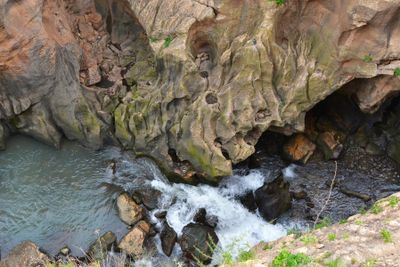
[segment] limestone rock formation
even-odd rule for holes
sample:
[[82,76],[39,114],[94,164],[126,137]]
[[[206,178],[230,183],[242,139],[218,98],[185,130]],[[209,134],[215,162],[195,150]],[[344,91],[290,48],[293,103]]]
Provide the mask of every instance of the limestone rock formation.
[[140,154],[150,156],[168,171],[190,179],[197,173],[211,180],[231,173],[233,164],[244,160],[254,153],[254,146],[263,132],[271,128],[287,133],[304,130],[304,113],[330,94],[346,85],[357,88],[354,93],[361,109],[366,112],[374,112],[384,101],[399,91],[399,77],[394,76],[395,69],[400,67],[399,16],[400,0],[368,0],[331,1],[291,0],[278,7],[273,1],[189,0],[22,0],[18,1],[4,0],[0,2],[0,137],[0,148],[4,146],[5,136],[15,132],[23,133],[57,146],[63,136],[97,148],[107,143],[119,144]]

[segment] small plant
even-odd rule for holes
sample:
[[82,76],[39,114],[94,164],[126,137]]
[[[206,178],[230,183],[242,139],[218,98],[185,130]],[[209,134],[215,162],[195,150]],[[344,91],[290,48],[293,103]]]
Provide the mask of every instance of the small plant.
[[376,259],[370,259],[362,266],[367,267],[372,267],[376,266]]
[[152,44],[153,43],[158,41],[158,39],[154,37],[151,37],[150,35],[149,40]]
[[397,196],[391,196],[389,199],[389,204],[391,207],[395,207],[399,204],[400,200]]
[[370,213],[377,214],[383,211],[383,208],[377,203],[375,203],[371,208],[370,210],[372,212]]
[[359,209],[359,213],[363,215],[366,214],[366,209],[363,207]]
[[348,221],[346,218],[345,219],[341,219],[339,222],[339,224],[346,224]]
[[273,1],[277,4],[276,5],[280,6],[285,4],[286,0],[270,0],[268,1]]
[[355,258],[351,258],[351,264],[354,265],[356,264],[357,260]]
[[295,227],[293,228],[292,228],[287,231],[287,235],[294,235],[296,239],[299,238],[302,234],[301,230]]
[[335,241],[336,239],[336,234],[334,233],[329,233],[327,237],[329,241]]
[[223,252],[222,255],[223,263],[228,265],[232,265],[234,261],[231,252],[227,251]]
[[396,67],[398,68],[395,68],[394,73],[395,76],[400,77],[400,67]]
[[380,233],[381,233],[381,236],[385,243],[391,243],[392,241],[392,236],[390,232],[386,229],[382,229]]
[[350,238],[350,234],[346,232],[346,233],[343,234],[343,239],[346,240]]
[[268,244],[266,244],[263,246],[263,250],[271,250],[272,249],[272,245]]
[[272,267],[296,267],[303,266],[311,262],[311,258],[302,253],[293,254],[288,251],[288,250],[284,249],[276,256],[272,262]]
[[237,261],[240,262],[245,262],[251,260],[255,258],[255,254],[254,251],[250,250],[246,251],[241,251],[238,256]]
[[373,61],[373,59],[370,55],[366,55],[363,57],[363,61],[367,63],[369,63]]
[[325,263],[325,265],[328,267],[342,267],[346,266],[340,258],[338,258],[336,259]]
[[357,220],[356,219],[355,224],[360,226],[364,224],[363,221],[359,220]]
[[173,40],[173,37],[170,35],[168,36],[164,39],[164,48],[165,48],[169,47]]
[[317,237],[312,235],[305,235],[307,236],[303,236],[300,240],[302,242],[306,245],[313,244],[317,243],[318,241]]
[[315,225],[315,229],[320,229],[331,225],[332,224],[330,219],[328,217],[324,217],[326,218],[323,218],[320,222]]

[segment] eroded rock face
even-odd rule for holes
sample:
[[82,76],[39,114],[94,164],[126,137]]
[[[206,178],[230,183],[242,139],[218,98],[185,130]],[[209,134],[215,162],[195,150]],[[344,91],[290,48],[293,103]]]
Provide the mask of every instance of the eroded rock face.
[[7,257],[0,261],[0,267],[20,267],[41,266],[45,266],[50,263],[49,257],[43,253],[39,251],[39,248],[33,243],[29,241],[26,241],[17,246],[9,253]]
[[233,164],[244,160],[254,153],[254,146],[263,132],[270,127],[279,127],[287,133],[304,130],[304,116],[306,111],[333,92],[352,81],[360,81],[357,98],[361,108],[367,112],[374,112],[383,101],[398,91],[398,77],[393,76],[395,68],[400,67],[400,30],[398,15],[400,0],[290,1],[278,8],[273,1],[183,0],[83,0],[28,0],[16,1],[4,0],[0,5],[0,10],[4,13],[0,25],[0,123],[6,130],[0,131],[0,145],[9,132],[21,132],[58,146],[62,135],[97,148],[106,142],[118,142],[124,147],[154,158],[167,170],[193,180],[193,173],[201,174],[211,180],[231,173]]

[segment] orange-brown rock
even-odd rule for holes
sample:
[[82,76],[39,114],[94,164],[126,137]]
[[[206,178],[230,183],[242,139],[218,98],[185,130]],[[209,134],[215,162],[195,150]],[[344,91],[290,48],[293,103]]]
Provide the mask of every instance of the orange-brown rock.
[[140,258],[143,255],[144,251],[144,244],[146,237],[149,232],[150,226],[147,222],[143,221],[140,221],[128,234],[123,237],[118,246],[122,251],[136,259]]
[[30,241],[26,241],[15,247],[5,258],[0,261],[0,267],[20,267],[47,266],[50,262],[49,257],[43,253],[39,251],[39,247]]
[[293,162],[296,162],[307,163],[307,162],[313,154],[316,148],[316,145],[304,134],[295,134],[294,136],[290,138],[288,142],[283,146],[283,154],[284,158]]

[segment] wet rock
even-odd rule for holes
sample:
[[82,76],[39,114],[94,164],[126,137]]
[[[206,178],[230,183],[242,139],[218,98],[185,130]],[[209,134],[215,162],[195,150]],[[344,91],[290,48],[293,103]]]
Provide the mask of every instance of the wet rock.
[[150,230],[150,226],[147,222],[143,221],[140,221],[140,222],[136,224],[134,228],[126,235],[124,236],[118,245],[119,249],[123,250],[122,251],[136,259],[140,259],[143,254],[144,250],[144,246],[146,238]]
[[61,249],[60,248],[59,254],[64,256],[68,256],[71,252],[70,248],[66,246],[64,247]]
[[143,203],[143,204],[147,209],[152,210],[157,208],[159,202],[158,202],[160,195],[161,197],[161,192],[155,189],[151,188],[145,188],[135,191],[133,194],[133,198],[140,201],[137,203]]
[[137,204],[136,203],[127,193],[123,193],[118,197],[117,201],[117,205],[119,216],[123,222],[129,225],[132,225],[139,221],[143,218],[144,214],[144,209]]
[[298,200],[305,199],[307,196],[307,192],[303,191],[297,191],[293,192],[290,192],[292,198]]
[[206,223],[206,217],[207,213],[205,209],[204,208],[200,208],[196,213],[193,218],[193,221],[197,223],[204,224]]
[[282,175],[273,181],[264,185],[255,191],[255,201],[257,205],[258,210],[261,215],[265,220],[270,221],[277,218],[291,207],[291,196],[289,190],[289,183],[284,180]]
[[312,142],[303,134],[297,134],[290,138],[289,140],[283,147],[283,157],[288,160],[292,162],[294,162],[307,163],[307,162],[313,154],[316,148],[316,145]]
[[317,139],[318,148],[323,152],[325,159],[329,160],[332,159],[337,159],[340,155],[343,149],[343,145],[339,142],[335,132],[325,132],[321,134],[320,134]]
[[165,219],[167,214],[167,211],[158,211],[156,212],[155,212],[154,216],[159,219]]
[[40,251],[37,245],[29,241],[25,241],[14,248],[0,263],[0,267],[17,267],[46,266],[50,261],[49,257]]
[[92,260],[101,260],[105,258],[107,254],[107,252],[111,250],[116,244],[117,239],[114,233],[110,231],[104,234],[91,244],[87,253],[89,259]]
[[207,225],[208,225],[213,228],[215,228],[217,225],[219,221],[217,216],[211,215],[212,216],[207,216],[207,220],[206,221]]
[[241,204],[251,211],[255,211],[257,209],[257,205],[255,201],[254,193],[251,191],[247,193],[240,198],[240,202],[243,203]]
[[211,248],[215,246],[218,242],[218,238],[213,228],[209,226],[200,224],[190,223],[184,227],[182,231],[182,235],[179,241],[183,254],[184,258],[192,261],[197,259],[205,264],[211,263],[212,254],[213,252]]
[[173,228],[171,228],[167,222],[164,222],[162,232],[161,230],[160,236],[162,249],[165,255],[170,256],[173,250],[175,244],[177,240],[177,235]]

